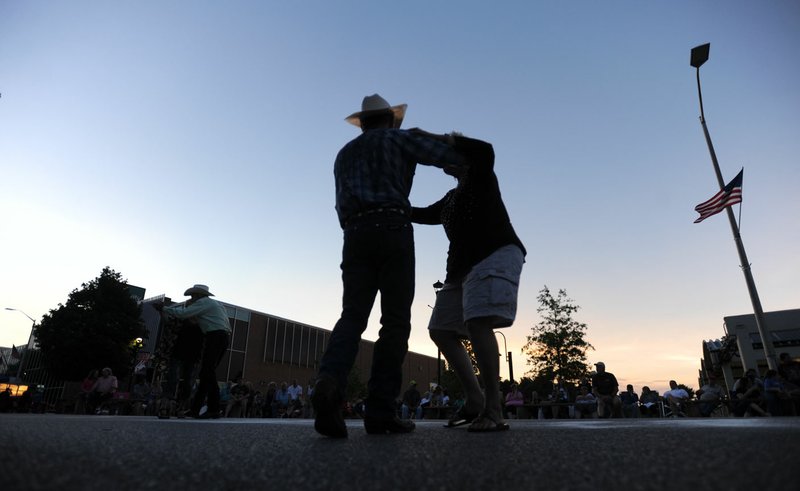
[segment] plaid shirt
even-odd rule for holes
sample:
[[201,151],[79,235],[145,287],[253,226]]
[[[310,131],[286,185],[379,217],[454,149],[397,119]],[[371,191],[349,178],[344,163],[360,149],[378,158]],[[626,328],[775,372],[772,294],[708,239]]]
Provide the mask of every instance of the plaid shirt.
[[410,214],[409,196],[417,163],[442,168],[446,165],[466,165],[465,159],[450,146],[440,141],[404,130],[394,129],[375,129],[366,131],[343,147],[337,156],[334,167],[334,172],[336,191],[336,209],[340,223],[343,229],[347,220],[358,213],[378,208],[396,208]]

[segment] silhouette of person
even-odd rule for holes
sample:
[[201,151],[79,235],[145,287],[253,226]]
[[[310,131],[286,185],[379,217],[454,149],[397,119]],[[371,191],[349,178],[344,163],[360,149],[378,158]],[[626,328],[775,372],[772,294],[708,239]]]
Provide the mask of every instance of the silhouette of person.
[[595,364],[597,372],[592,378],[592,384],[593,392],[598,400],[598,414],[601,418],[614,417],[622,417],[621,405],[622,406],[618,393],[619,386],[616,377],[610,372],[606,372],[604,362],[599,362]]
[[11,411],[13,402],[11,398],[11,389],[7,386],[0,394],[0,412],[5,413]]
[[[184,304],[164,307],[163,312],[167,315],[182,319],[196,318],[198,325],[204,336],[204,345],[200,363],[199,382],[197,390],[189,411],[186,416],[205,419],[210,418],[217,419],[220,415],[220,396],[218,383],[216,377],[216,369],[222,358],[228,346],[231,329],[228,315],[223,305],[210,297],[214,296],[206,285],[196,284],[185,291],[184,295],[192,297]],[[200,411],[207,400],[207,411],[201,416]]]
[[415,267],[414,235],[409,219],[410,208],[409,195],[417,163],[443,167],[447,165],[464,165],[461,156],[450,146],[436,139],[399,129],[406,110],[406,105],[391,106],[385,99],[375,94],[364,98],[361,110],[347,117],[347,121],[359,127],[362,133],[343,147],[337,155],[334,166],[337,216],[344,233],[341,265],[343,286],[342,313],[332,332],[328,346],[322,358],[312,400],[315,413],[315,430],[322,435],[338,438],[348,437],[342,411],[348,374],[354,363],[362,333],[366,327],[377,293],[381,293],[381,328],[374,349],[365,407],[364,426],[368,434],[407,433],[414,430],[414,422],[397,417],[395,404],[402,385],[402,364],[407,352],[410,329],[410,310],[414,295]]
[[638,418],[640,414],[639,407],[639,396],[635,393],[631,384],[626,385],[626,390],[619,395],[621,401],[623,414],[625,418]]
[[[502,199],[494,169],[495,156],[492,145],[486,142],[461,136],[434,135],[416,129],[421,134],[445,141],[451,141],[468,163],[468,167],[445,167],[444,171],[457,179],[457,185],[440,200],[425,208],[412,208],[411,219],[413,223],[442,225],[450,242],[448,250],[445,285],[439,290],[429,324],[429,334],[454,370],[466,393],[465,405],[448,421],[451,427],[471,422],[469,431],[480,432],[505,430],[509,428],[503,418],[503,401],[500,393],[498,348],[493,329],[512,326],[516,315],[518,286],[526,250],[515,232]],[[471,341],[484,386],[483,392],[462,341],[465,337]]]
[[421,400],[421,395],[417,387],[416,381],[412,380],[409,385],[409,387],[404,393],[402,398],[401,417],[404,419],[409,419],[413,416],[417,419],[421,419],[421,408],[420,404]]

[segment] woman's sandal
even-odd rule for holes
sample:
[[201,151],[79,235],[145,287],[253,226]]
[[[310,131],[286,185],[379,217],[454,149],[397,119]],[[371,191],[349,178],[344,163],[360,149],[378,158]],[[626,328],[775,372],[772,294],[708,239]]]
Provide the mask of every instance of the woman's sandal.
[[443,426],[447,428],[452,428],[462,426],[466,424],[472,423],[480,414],[478,411],[473,413],[465,411],[464,407],[462,407],[447,421],[449,422]]
[[496,421],[491,417],[483,413],[478,416],[478,417],[468,428],[468,432],[496,432],[509,430],[510,426],[506,423]]

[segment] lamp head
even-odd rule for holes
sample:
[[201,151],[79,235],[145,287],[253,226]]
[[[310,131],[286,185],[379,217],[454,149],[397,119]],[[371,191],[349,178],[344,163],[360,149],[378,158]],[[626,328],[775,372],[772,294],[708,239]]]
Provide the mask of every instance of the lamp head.
[[693,67],[698,68],[704,64],[708,60],[709,56],[710,46],[710,42],[696,47],[691,50],[691,56],[690,65]]

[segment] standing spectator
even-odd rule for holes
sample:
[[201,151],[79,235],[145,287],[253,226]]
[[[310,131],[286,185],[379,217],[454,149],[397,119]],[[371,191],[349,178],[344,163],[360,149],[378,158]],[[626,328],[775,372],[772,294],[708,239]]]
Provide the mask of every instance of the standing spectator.
[[[210,298],[213,294],[209,290],[208,285],[196,284],[185,291],[184,295],[192,297],[183,305],[163,307],[163,313],[181,319],[196,318],[198,325],[204,336],[204,345],[200,363],[199,384],[189,412],[185,415],[195,418],[219,418],[220,412],[220,394],[218,382],[216,376],[216,369],[225,353],[229,343],[229,335],[231,331],[230,323],[227,312],[222,304]],[[207,403],[207,411],[201,417],[200,410]]]
[[634,392],[632,384],[628,384],[626,387],[626,391],[620,394],[620,398],[622,406],[622,411],[625,418],[639,418],[639,396]]
[[618,395],[618,390],[619,386],[616,378],[614,374],[606,371],[604,362],[601,361],[595,364],[597,372],[592,378],[593,393],[598,400],[598,414],[600,418],[617,417],[621,417],[621,401]]
[[411,208],[408,200],[417,163],[440,166],[463,165],[462,158],[452,147],[435,139],[399,129],[406,110],[406,105],[391,106],[385,99],[376,94],[363,98],[361,110],[347,117],[347,121],[359,127],[363,133],[342,147],[334,165],[337,216],[344,233],[341,265],[343,288],[341,317],[334,327],[326,350],[322,358],[314,394],[315,430],[322,435],[346,439],[347,431],[342,412],[348,375],[355,361],[361,336],[366,327],[377,293],[381,294],[381,328],[374,348],[365,409],[364,426],[368,434],[405,433],[413,431],[415,423],[396,417],[396,400],[401,389],[403,361],[407,352],[415,278],[414,234],[409,218]]

